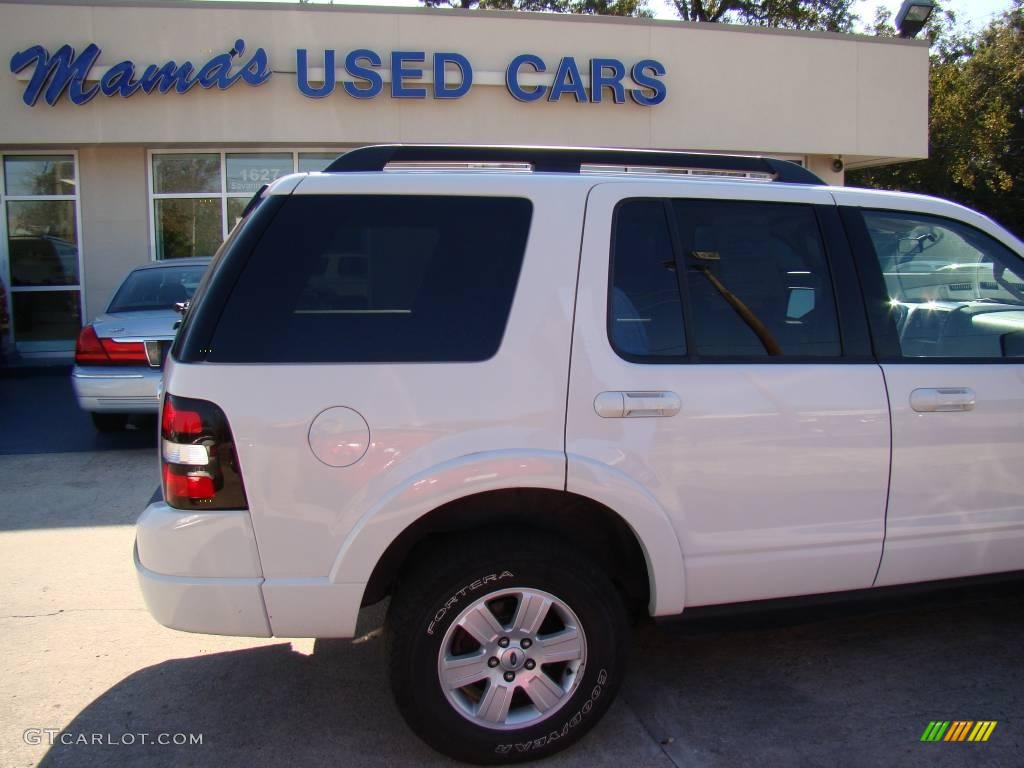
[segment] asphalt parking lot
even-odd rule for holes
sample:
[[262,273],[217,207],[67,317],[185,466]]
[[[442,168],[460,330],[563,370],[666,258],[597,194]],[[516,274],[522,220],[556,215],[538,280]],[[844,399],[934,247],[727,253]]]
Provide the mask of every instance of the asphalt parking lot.
[[[158,626],[145,611],[131,565],[132,524],[158,486],[154,422],[115,436],[98,436],[73,403],[66,370],[0,372],[0,623],[8,644],[0,660],[0,766],[337,766],[452,765],[411,736],[391,703],[385,676],[380,607],[364,612],[357,641],[224,638],[180,633]],[[833,604],[707,615],[637,628],[628,681],[610,713],[584,741],[544,766],[1022,766],[1024,756],[1024,581],[1015,580]],[[994,720],[997,725],[986,743],[921,743],[921,735],[931,720]],[[181,734],[202,744],[143,744],[144,740]]]

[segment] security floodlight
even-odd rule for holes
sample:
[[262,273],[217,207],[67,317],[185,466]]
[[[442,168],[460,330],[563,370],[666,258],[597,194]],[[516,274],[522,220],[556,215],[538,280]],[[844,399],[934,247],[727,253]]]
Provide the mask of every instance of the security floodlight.
[[905,0],[895,18],[895,24],[902,38],[914,38],[924,26],[934,10],[934,0]]

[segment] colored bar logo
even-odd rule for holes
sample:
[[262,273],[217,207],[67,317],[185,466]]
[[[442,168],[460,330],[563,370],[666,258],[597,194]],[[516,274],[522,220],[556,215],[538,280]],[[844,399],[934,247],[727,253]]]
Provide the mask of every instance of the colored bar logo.
[[930,721],[919,741],[926,742],[936,742],[940,741],[955,742],[969,741],[974,742],[988,741],[998,721]]

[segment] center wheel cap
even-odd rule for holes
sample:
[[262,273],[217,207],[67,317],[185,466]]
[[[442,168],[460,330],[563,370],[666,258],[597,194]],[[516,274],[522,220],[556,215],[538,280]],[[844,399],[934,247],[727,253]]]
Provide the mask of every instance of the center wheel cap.
[[501,665],[505,670],[512,671],[517,671],[523,667],[527,658],[525,652],[519,648],[509,648],[504,651],[500,657]]

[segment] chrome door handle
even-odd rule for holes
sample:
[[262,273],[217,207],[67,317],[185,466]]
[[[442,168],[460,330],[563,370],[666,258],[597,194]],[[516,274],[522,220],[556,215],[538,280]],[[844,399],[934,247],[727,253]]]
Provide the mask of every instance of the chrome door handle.
[[915,412],[945,412],[968,411],[973,410],[976,404],[976,394],[971,388],[961,387],[959,388],[920,388],[912,391],[910,397],[910,405]]
[[594,401],[594,408],[597,414],[604,418],[669,417],[676,415],[681,407],[681,401],[676,393],[669,391],[643,392],[627,391],[610,391],[598,394]]

